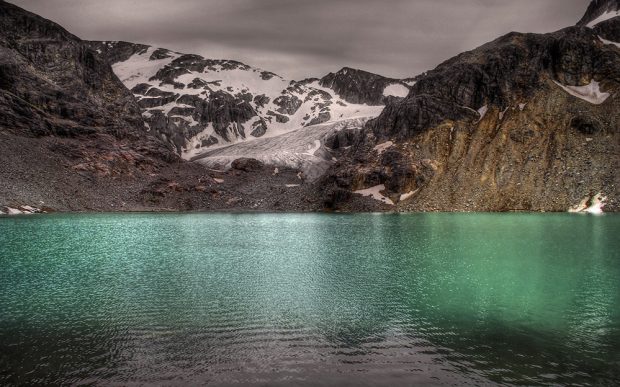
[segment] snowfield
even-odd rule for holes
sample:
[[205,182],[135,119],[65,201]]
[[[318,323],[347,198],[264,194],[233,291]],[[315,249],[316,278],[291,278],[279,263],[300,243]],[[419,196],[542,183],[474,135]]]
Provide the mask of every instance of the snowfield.
[[239,143],[216,149],[203,149],[202,153],[190,159],[210,168],[221,169],[228,169],[234,160],[241,158],[254,158],[268,165],[276,167],[287,167],[302,170],[304,178],[312,181],[324,174],[334,161],[329,149],[323,145],[326,137],[338,131],[362,127],[370,117],[365,118],[357,118],[322,124],[301,128],[274,137],[260,138],[251,141]]
[[405,96],[406,98],[409,93],[409,88],[401,84],[392,84],[387,86],[384,90],[383,95],[386,96],[392,96],[404,98]]

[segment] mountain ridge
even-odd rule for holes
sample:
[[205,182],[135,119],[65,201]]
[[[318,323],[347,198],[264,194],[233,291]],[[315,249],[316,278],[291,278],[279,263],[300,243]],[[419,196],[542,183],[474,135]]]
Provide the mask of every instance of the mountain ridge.
[[302,127],[311,126],[334,120],[352,118],[356,116],[375,116],[388,98],[384,94],[387,87],[393,85],[408,89],[404,82],[360,70],[344,69],[319,79],[313,78],[300,81],[286,80],[277,74],[250,66],[238,61],[219,59],[208,59],[199,55],[178,53],[166,49],[125,42],[89,42],[90,46],[112,66],[116,74],[133,93],[143,110],[143,115],[149,130],[154,130],[180,154],[187,159],[191,159],[204,149],[210,149],[264,136],[283,133]]
[[577,24],[577,26],[585,26],[592,27],[601,22],[620,15],[620,0],[593,0],[588,7],[584,15]]
[[[323,182],[327,195],[346,197],[342,192],[355,192],[380,187],[383,195],[406,210],[480,210],[501,211],[513,209],[563,211],[585,199],[590,200],[599,192],[608,197],[607,210],[617,210],[620,178],[618,174],[619,135],[620,47],[617,43],[620,18],[611,18],[591,27],[570,27],[548,34],[511,33],[448,60],[416,79],[409,95],[403,99],[389,103],[378,118],[369,121],[356,140],[357,145]],[[345,199],[341,205],[348,208]]]
[[620,98],[620,18],[609,16],[614,2],[594,1],[578,25],[547,34],[511,33],[442,62],[438,67],[414,78],[398,80],[347,67],[322,77],[289,82],[276,74],[232,60],[216,60],[128,42],[84,42],[56,24],[0,0],[0,19],[13,28],[0,31],[0,152],[4,162],[0,164],[0,205],[45,205],[58,210],[217,210],[461,211],[561,211],[606,197],[606,211],[619,210]]

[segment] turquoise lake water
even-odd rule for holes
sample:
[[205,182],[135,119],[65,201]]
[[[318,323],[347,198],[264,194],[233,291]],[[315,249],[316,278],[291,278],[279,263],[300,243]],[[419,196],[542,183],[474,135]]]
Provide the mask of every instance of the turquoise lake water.
[[401,215],[256,214],[87,214],[5,217],[0,219],[0,385],[94,384],[99,385],[415,385],[620,385],[620,216],[607,215],[599,217],[562,214],[423,214]]

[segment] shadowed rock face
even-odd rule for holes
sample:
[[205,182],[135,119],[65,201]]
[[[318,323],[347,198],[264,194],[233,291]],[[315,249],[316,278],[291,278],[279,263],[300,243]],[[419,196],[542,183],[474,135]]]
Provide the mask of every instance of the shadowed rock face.
[[386,98],[383,93],[387,86],[394,84],[398,84],[409,87],[400,80],[388,78],[361,70],[346,67],[335,73],[331,73],[322,78],[320,81],[321,86],[332,89],[347,102],[358,104],[379,105],[385,104]]
[[620,10],[620,0],[593,0],[590,4],[585,14],[582,18],[577,24],[579,26],[585,26],[589,23],[593,21],[603,14],[607,12],[611,12]]
[[106,63],[97,58],[96,53],[74,36],[56,24],[2,1],[0,5],[0,78],[0,125],[13,131],[28,132],[35,135],[57,134],[62,135],[76,135],[103,130],[116,136],[122,136],[139,131],[142,125],[139,108],[130,94],[122,85]]
[[511,33],[472,51],[464,53],[445,62],[418,79],[407,98],[388,103],[382,114],[368,125],[378,138],[392,137],[407,138],[447,120],[459,120],[477,116],[476,111],[485,105],[494,106],[501,110],[521,100],[525,100],[547,85],[549,80],[554,80],[564,85],[579,86],[589,83],[593,79],[611,85],[620,82],[617,50],[604,46],[599,39],[600,34],[614,39],[614,34],[604,33],[619,24],[612,20],[603,23],[594,29],[573,27],[551,34],[529,34]]

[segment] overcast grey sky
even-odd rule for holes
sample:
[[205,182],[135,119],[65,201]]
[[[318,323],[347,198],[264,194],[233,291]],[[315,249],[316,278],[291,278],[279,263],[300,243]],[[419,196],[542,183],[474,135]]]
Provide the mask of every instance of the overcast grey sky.
[[295,79],[323,75],[347,65],[393,77],[407,77],[416,75],[463,51],[471,49],[510,31],[531,32],[550,32],[576,23],[586,11],[588,0],[87,0],[8,0],[13,3],[56,22],[83,39],[98,40],[123,40],[154,45],[188,53],[196,53],[212,58],[236,59]]

